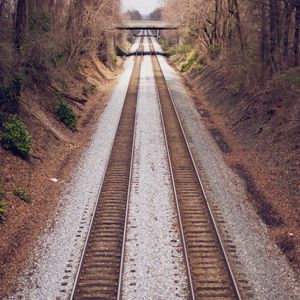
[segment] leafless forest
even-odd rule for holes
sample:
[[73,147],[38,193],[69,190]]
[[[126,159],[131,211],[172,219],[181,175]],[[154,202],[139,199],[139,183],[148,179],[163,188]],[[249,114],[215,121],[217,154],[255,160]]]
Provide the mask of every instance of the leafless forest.
[[275,72],[299,65],[300,8],[300,1],[294,0],[265,0],[261,1],[251,0],[216,0],[212,1],[192,0],[183,1],[173,0],[167,0],[163,12],[164,19],[172,22],[179,23],[181,27],[181,33],[185,40],[193,44],[201,53],[205,53],[203,60],[213,60],[219,57],[227,58],[230,63],[235,63],[242,64],[246,71],[254,71],[257,75],[257,68],[261,69],[259,80],[267,78]]
[[[112,63],[113,55],[112,35],[113,25],[119,18],[119,1],[115,0],[109,1],[97,1],[57,0],[45,1],[23,0],[16,1],[10,0],[0,0],[0,85],[5,86],[18,81],[15,92],[19,94],[22,85],[35,85],[41,82],[45,83],[51,81],[51,71],[63,65],[69,67],[78,65],[81,56],[93,53],[97,53],[101,61],[109,64]],[[14,106],[7,102],[6,108],[14,110]],[[0,104],[5,107],[5,102]]]
[[[212,1],[192,0],[183,1],[173,0],[166,0],[162,10],[156,10],[149,16],[154,20],[163,19],[179,25],[180,29],[179,35],[183,39],[185,44],[191,44],[200,53],[201,59],[204,64],[219,58],[226,59],[229,64],[239,65],[242,73],[250,76],[251,81],[255,80],[259,84],[276,72],[285,70],[299,65],[300,21],[300,1],[294,0],[270,0],[266,1],[246,0],[216,0]],[[120,1],[94,1],[57,0],[47,1],[37,1],[25,0],[21,1],[3,0],[0,3],[0,57],[1,85],[6,85],[22,76],[25,82],[31,81],[35,84],[39,81],[49,80],[49,69],[62,64],[75,66],[82,54],[97,53],[102,62],[113,64],[113,39],[111,33],[114,25],[120,19]],[[139,11],[128,11],[128,16],[132,19],[141,19]]]

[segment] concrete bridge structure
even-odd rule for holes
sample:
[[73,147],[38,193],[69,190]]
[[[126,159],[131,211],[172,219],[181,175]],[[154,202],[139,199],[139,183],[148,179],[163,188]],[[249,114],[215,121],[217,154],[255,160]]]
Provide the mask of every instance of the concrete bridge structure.
[[130,21],[125,21],[125,22],[116,26],[116,29],[121,30],[175,30],[179,27],[175,24],[171,24],[159,21],[138,20],[137,21],[133,20],[132,20],[128,20]]

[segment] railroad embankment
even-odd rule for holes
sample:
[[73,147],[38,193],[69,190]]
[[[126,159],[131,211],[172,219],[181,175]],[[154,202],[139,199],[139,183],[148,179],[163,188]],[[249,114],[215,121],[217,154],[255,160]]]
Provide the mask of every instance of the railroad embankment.
[[300,207],[299,203],[300,189],[299,183],[300,177],[300,83],[300,68],[291,69],[286,72],[277,74],[262,87],[259,87],[251,81],[244,81],[240,71],[226,64],[214,63],[208,66],[197,56],[196,52],[182,45],[173,55],[170,59],[181,73],[190,89],[198,111],[224,155],[225,160],[240,177],[244,179],[250,202],[264,223],[268,226],[270,234],[292,265],[297,269],[300,263],[300,217]]
[[95,57],[90,57],[82,60],[81,66],[77,72],[60,70],[61,81],[56,82],[49,88],[28,88],[23,91],[19,100],[19,112],[18,117],[26,127],[31,136],[30,141],[31,145],[29,155],[22,157],[17,153],[0,147],[0,161],[1,171],[0,175],[1,201],[1,209],[0,261],[1,269],[0,273],[1,287],[0,295],[10,284],[10,279],[15,277],[32,250],[32,246],[40,235],[47,222],[56,212],[58,196],[63,189],[64,183],[70,180],[73,169],[87,145],[94,130],[97,119],[105,107],[112,89],[116,72],[106,66]]

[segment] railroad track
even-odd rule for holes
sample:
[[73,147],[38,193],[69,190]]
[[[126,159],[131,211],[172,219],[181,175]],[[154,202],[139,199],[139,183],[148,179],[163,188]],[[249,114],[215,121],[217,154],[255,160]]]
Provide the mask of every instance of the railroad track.
[[103,181],[98,202],[95,209],[85,245],[71,299],[116,299],[118,295],[119,280],[123,249],[124,234],[126,233],[126,225],[131,177],[135,131],[135,121],[140,70],[143,50],[143,37],[136,53],[135,61],[127,93],[118,126],[115,138]]
[[[189,299],[223,299],[241,299],[240,293],[229,262],[217,225],[210,207],[181,124],[152,43],[152,39],[148,37],[150,51],[160,103],[161,115],[168,155],[170,172],[172,179],[179,223],[190,290]],[[135,62],[111,154],[103,181],[98,202],[96,206],[81,260],[71,299],[121,299],[122,293],[122,281],[129,196],[134,148],[136,106],[142,57],[144,53],[143,42],[144,38],[142,37],[139,48],[136,52]]]
[[205,191],[197,169],[181,123],[165,79],[157,56],[151,38],[148,38],[152,55],[152,60],[160,103],[161,115],[168,155],[170,171],[172,179],[175,198],[185,257],[190,289],[190,297],[193,299],[209,300],[216,299],[242,299],[239,290],[238,285],[233,273],[218,227],[207,199]]

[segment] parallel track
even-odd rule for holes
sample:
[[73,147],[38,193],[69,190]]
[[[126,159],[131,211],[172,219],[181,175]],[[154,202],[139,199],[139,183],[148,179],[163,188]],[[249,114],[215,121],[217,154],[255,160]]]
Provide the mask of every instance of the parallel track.
[[[141,66],[141,56],[136,56],[132,74],[114,142],[102,186],[98,202],[96,206],[84,250],[71,299],[117,299],[119,292],[118,290],[123,247],[124,234],[126,233],[126,224],[128,208],[128,201],[131,179],[131,172],[132,166],[135,131],[135,121],[140,70]],[[137,52],[138,53],[143,53],[143,37]]]
[[181,229],[183,246],[184,247],[187,270],[191,291],[191,298],[204,300],[219,299],[242,299],[233,273],[219,232],[218,227],[207,199],[205,191],[197,169],[175,106],[169,90],[151,39],[149,38],[150,49],[152,53],[152,60],[160,103],[162,121],[168,153],[169,163],[177,209],[178,216]]
[[[193,299],[216,300],[242,299],[235,279],[215,220],[209,204],[190,149],[174,104],[152,43],[149,37],[150,50],[160,104],[161,115],[168,155],[170,171],[172,179],[177,211],[183,246],[190,289],[189,298]],[[139,48],[136,52],[135,62],[122,112],[102,186],[98,202],[96,206],[72,294],[70,299],[121,299],[122,278],[126,237],[126,229],[134,149],[137,97],[142,57],[144,51],[142,38]]]

